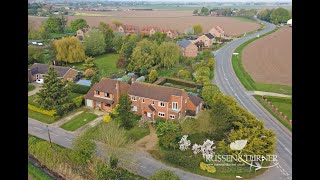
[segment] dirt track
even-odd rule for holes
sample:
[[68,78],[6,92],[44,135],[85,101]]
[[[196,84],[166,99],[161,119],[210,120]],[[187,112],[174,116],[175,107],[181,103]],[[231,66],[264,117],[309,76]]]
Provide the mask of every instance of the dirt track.
[[[68,23],[72,20],[80,18],[85,18],[90,26],[97,26],[100,21],[110,23],[115,20],[121,21],[125,24],[130,24],[140,26],[157,26],[165,28],[170,28],[178,30],[179,32],[183,32],[186,28],[190,27],[194,24],[200,23],[203,27],[204,32],[208,32],[212,27],[218,25],[224,28],[226,33],[233,36],[238,35],[258,29],[260,26],[259,24],[252,22],[242,21],[238,19],[225,17],[214,17],[192,16],[192,11],[135,11],[137,12],[132,11],[128,12],[82,12],[80,13],[100,14],[109,15],[107,16],[68,16]],[[38,27],[42,21],[43,21],[47,18],[39,17],[29,16],[29,19],[35,21],[35,26]]]
[[283,27],[282,28],[273,33],[251,43],[244,48],[242,55],[242,59],[244,67],[246,70],[256,82],[261,83],[275,84],[290,85],[292,84],[292,27]]

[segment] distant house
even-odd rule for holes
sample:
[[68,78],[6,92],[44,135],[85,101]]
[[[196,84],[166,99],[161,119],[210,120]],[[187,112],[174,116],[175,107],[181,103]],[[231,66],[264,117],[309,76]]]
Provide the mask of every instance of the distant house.
[[126,35],[131,34],[138,34],[139,32],[139,28],[138,26],[128,25],[122,25],[116,26],[112,24],[111,27],[112,28],[114,32],[118,32]]
[[175,38],[179,35],[178,31],[170,29],[162,29],[160,30],[162,33],[166,33],[168,35],[166,36],[172,39]]
[[291,28],[292,24],[292,19],[289,19],[287,22],[287,26],[288,24]]
[[38,79],[43,79],[45,74],[48,72],[49,67],[53,67],[56,72],[58,73],[58,77],[63,79],[67,81],[78,81],[81,77],[81,72],[75,69],[68,67],[57,66],[53,66],[46,64],[34,63],[28,70],[28,82],[32,82],[37,80]]
[[213,9],[215,10],[210,10],[210,16],[222,16],[223,10],[219,9]]
[[85,34],[91,29],[89,28],[83,28],[78,30],[77,29],[76,36],[80,41],[83,41],[85,37]]
[[205,47],[210,47],[213,43],[215,40],[214,35],[210,34],[212,33],[209,33],[205,34],[201,36],[196,40],[195,39],[194,43],[203,42]]
[[152,35],[156,32],[159,32],[160,30],[160,28],[152,26],[144,26],[143,28],[142,26],[140,33],[143,35],[151,36]]
[[123,94],[127,94],[130,85],[124,82],[119,81],[107,78],[102,78],[99,83],[95,83],[88,92],[85,96],[85,105],[90,108],[96,108],[100,110],[109,111],[111,111],[119,102],[120,96]]
[[179,45],[182,55],[186,57],[196,57],[198,53],[198,47],[190,41],[185,39],[184,39],[180,41],[177,41],[178,46]]
[[213,28],[209,30],[209,34],[210,33],[216,37],[223,37],[224,35],[225,34],[223,29],[219,26],[215,27],[217,28],[213,27]]

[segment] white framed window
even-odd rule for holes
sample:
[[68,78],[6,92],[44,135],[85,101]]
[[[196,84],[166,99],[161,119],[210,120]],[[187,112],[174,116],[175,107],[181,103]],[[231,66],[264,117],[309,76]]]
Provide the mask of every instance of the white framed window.
[[132,111],[137,111],[137,106],[133,106],[132,109]]
[[185,99],[185,103],[187,103],[187,99]]
[[100,91],[96,91],[96,95],[99,95],[100,93]]
[[171,114],[170,113],[170,117],[169,115],[170,119],[175,119],[175,115]]
[[131,99],[133,101],[137,101],[137,97],[136,96],[132,96]]
[[164,107],[165,106],[164,102],[160,102],[157,104],[161,107]]
[[105,95],[105,97],[109,97],[111,95],[108,93],[104,93]]
[[153,99],[152,101],[152,105],[156,104],[155,103]]
[[174,110],[178,110],[178,103],[176,102],[172,102],[172,109]]
[[159,111],[158,116],[163,117],[165,116],[165,113],[161,112],[160,113]]
[[143,97],[142,100],[143,104],[145,101]]

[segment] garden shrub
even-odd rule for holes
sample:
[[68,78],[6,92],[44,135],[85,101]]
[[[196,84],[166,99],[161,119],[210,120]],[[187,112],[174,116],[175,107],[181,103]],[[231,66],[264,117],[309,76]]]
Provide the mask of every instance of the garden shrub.
[[180,179],[179,176],[178,176],[173,172],[169,170],[160,170],[156,172],[150,177],[150,180],[178,180]]
[[201,163],[202,157],[203,156],[198,156],[193,154],[190,150],[186,151],[174,150],[176,151],[166,151],[163,156],[164,160],[171,163],[188,169],[192,170],[199,166],[200,161]]
[[81,96],[76,97],[72,99],[73,104],[74,102],[75,107],[79,108],[80,107],[83,105],[84,100],[84,96],[81,95]]
[[70,91],[76,93],[82,94],[86,94],[90,89],[90,88],[91,87],[78,84],[73,84],[75,83],[71,84],[70,85]]
[[109,122],[113,119],[108,115],[106,115],[103,117],[103,121],[105,122]]
[[210,173],[215,173],[216,172],[216,168],[212,165],[209,165],[203,162],[201,162],[200,165],[200,169],[206,171]]
[[57,114],[55,110],[47,110],[34,106],[30,104],[28,104],[28,109],[39,113],[47,115],[53,117]]

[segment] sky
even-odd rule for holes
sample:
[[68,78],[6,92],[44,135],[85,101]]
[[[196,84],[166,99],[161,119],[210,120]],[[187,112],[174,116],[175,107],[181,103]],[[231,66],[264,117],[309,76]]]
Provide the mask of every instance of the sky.
[[[161,2],[159,1],[164,2],[291,2],[291,0],[180,0],[182,1],[178,0],[117,0],[120,1],[143,1],[156,2],[154,1]],[[115,0],[110,0],[113,1],[117,1]]]

